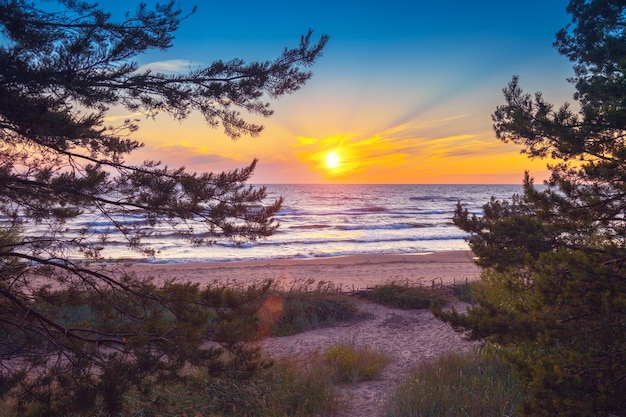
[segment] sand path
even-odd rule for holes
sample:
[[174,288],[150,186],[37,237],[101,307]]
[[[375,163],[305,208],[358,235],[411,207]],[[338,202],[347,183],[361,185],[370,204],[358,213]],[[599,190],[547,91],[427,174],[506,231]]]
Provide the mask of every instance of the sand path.
[[[383,408],[387,398],[404,379],[409,371],[419,363],[433,359],[447,352],[460,352],[472,350],[473,344],[465,340],[449,326],[437,319],[428,310],[399,310],[365,301],[359,301],[361,313],[367,315],[366,319],[285,337],[267,339],[261,345],[262,349],[275,359],[285,356],[300,356],[316,351],[322,352],[328,347],[338,342],[352,343],[357,347],[369,347],[388,355],[392,360],[385,368],[380,379],[341,387],[339,395],[347,401],[347,407],[336,416],[341,417],[374,417],[383,416]],[[457,309],[464,307],[457,304]]]

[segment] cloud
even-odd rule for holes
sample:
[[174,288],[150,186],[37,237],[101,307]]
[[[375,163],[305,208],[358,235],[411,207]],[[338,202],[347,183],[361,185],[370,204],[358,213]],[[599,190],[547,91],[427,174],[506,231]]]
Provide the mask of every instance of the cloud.
[[[416,152],[416,144],[414,140],[409,138],[404,139],[386,138],[380,135],[360,138],[351,138],[339,135],[320,139],[316,141],[311,141],[309,147],[316,147],[300,153],[299,158],[317,171],[324,171],[328,177],[339,178],[362,173],[374,167],[381,168],[394,168],[406,164],[412,153]],[[339,155],[340,163],[338,168],[329,170],[326,165],[326,156],[329,151],[334,151]]]
[[318,142],[318,139],[314,138],[303,137],[299,136],[301,137],[297,137],[298,143],[297,143],[291,146],[297,147],[300,146],[305,146],[314,144]]
[[190,170],[203,172],[208,171],[218,172],[230,170],[243,167],[248,165],[252,162],[252,158],[239,155],[226,155],[212,152],[207,148],[197,147],[187,143],[180,143],[178,144],[167,144],[141,149],[133,153],[131,159],[137,162],[147,160],[152,160],[163,161],[164,164],[171,167],[183,166]]
[[[509,155],[513,152],[511,148],[493,139],[490,132],[467,133],[428,135],[429,130],[441,126],[446,130],[456,130],[456,126],[448,126],[447,123],[463,119],[466,115],[456,115],[435,120],[410,123],[392,126],[377,134],[357,136],[337,135],[317,139],[300,137],[298,145],[302,150],[298,155],[299,159],[307,164],[313,171],[322,172],[328,178],[354,178],[359,175],[371,176],[380,173],[411,169],[415,167],[441,165],[444,159],[448,159],[447,164],[455,164],[476,158],[488,156]],[[326,155],[331,151],[337,152],[341,161],[340,166],[334,169],[329,169],[326,164]]]
[[147,116],[143,113],[139,112],[128,113],[130,114],[117,115],[107,116],[102,119],[106,122],[113,122],[121,120],[134,119],[136,119],[140,117],[144,117]]
[[144,72],[149,70],[154,72],[165,73],[174,73],[187,72],[190,70],[199,68],[201,64],[196,64],[192,65],[191,61],[187,60],[177,59],[172,59],[174,60],[157,61],[142,65],[137,70],[137,72]]
[[435,139],[429,148],[432,155],[441,158],[467,158],[491,155],[493,156],[502,154],[519,153],[519,149],[514,145],[507,145],[490,138],[482,140],[472,135],[464,135],[462,136],[442,138]]

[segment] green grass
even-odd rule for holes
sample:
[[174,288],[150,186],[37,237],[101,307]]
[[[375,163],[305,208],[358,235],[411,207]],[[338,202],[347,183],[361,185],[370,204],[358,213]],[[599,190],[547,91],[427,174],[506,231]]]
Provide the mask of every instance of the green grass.
[[[274,364],[271,368],[260,370],[248,379],[239,379],[226,376],[218,378],[212,377],[205,371],[194,369],[182,380],[164,385],[155,385],[151,391],[142,393],[131,389],[125,396],[121,411],[115,415],[120,417],[285,417],[332,416],[341,405],[334,395],[335,384],[326,364],[313,361],[282,360]],[[10,401],[0,401],[0,417],[37,416],[41,415],[35,404],[30,406],[28,412],[15,412]],[[109,417],[100,402],[87,415],[94,417]],[[84,417],[83,413],[64,413],[64,417]]]
[[[216,377],[198,369],[190,369],[187,375],[179,381],[162,385],[155,383],[149,392],[128,391],[121,416],[195,416],[231,417],[330,416],[341,406],[333,394],[337,384],[350,384],[378,378],[382,370],[389,360],[385,355],[370,349],[357,347],[352,343],[339,343],[330,347],[327,351],[306,357],[281,360],[269,368],[256,370],[245,379],[226,374]],[[499,368],[487,359],[473,355],[447,358],[420,368],[390,402],[388,416],[514,415],[489,411],[483,403],[493,403],[495,398],[503,397],[499,387],[490,384],[504,384],[507,371]],[[339,293],[333,286],[308,282],[286,290],[274,287],[258,300],[259,306],[268,300],[267,319],[270,326],[267,335],[289,335],[354,319],[358,313],[358,305],[353,297]],[[431,288],[417,285],[405,286],[393,283],[380,286],[368,292],[366,297],[370,300],[394,307],[408,309],[422,309],[445,305],[455,295],[460,298],[471,295],[472,283],[451,288]],[[93,321],[93,307],[76,300],[61,305],[58,314],[65,325]],[[476,400],[483,406],[479,411],[469,408]],[[453,411],[438,414],[431,411],[446,408]],[[508,399],[518,398],[519,394],[509,392]],[[105,415],[95,409],[93,416]],[[463,381],[472,387],[461,386]]]
[[453,295],[460,301],[470,303],[472,303],[476,300],[474,295],[479,288],[483,283],[480,281],[472,281],[460,284],[456,284],[450,287]]
[[358,308],[356,301],[344,294],[328,291],[319,290],[309,291],[297,291],[293,290],[279,293],[283,300],[283,310],[280,318],[274,327],[272,334],[278,336],[283,336],[295,334],[355,318]]
[[449,291],[444,288],[431,288],[421,285],[402,285],[395,283],[391,283],[383,285],[377,286],[367,292],[366,298],[374,302],[401,309],[427,309],[433,306],[445,306],[449,301]]
[[149,398],[129,397],[124,416],[148,416],[171,417],[179,416],[210,417],[274,417],[291,416],[295,417],[318,416],[331,416],[340,404],[333,395],[334,385],[332,379],[327,370],[310,362],[304,362],[292,360],[282,360],[270,368],[257,372],[252,378],[244,380],[229,378],[212,378],[201,372],[196,373],[180,384],[172,384],[155,391]]
[[[132,388],[124,394],[122,416],[227,416],[265,417],[292,416],[329,416],[337,409],[338,404],[333,392],[337,383],[336,378],[324,355],[296,360],[280,360],[267,369],[256,369],[242,377],[227,373],[218,375],[197,368],[189,369],[182,379],[161,384],[156,380],[145,393]],[[296,333],[354,318],[358,309],[355,299],[327,285],[301,286],[281,291],[274,287],[260,297],[252,300],[250,307],[259,309],[255,317],[262,331],[265,319],[269,327],[266,334],[283,335]],[[50,310],[67,326],[93,322],[97,311],[81,298],[73,297]],[[0,400],[0,409],[7,409],[6,414],[0,411],[0,416],[16,417],[7,410],[15,409],[13,399],[8,398],[6,402]],[[90,415],[104,416],[102,401],[100,397]],[[33,416],[41,414],[36,410],[37,404],[33,402],[25,406]],[[235,297],[239,295],[238,289],[229,289]],[[208,325],[220,325],[217,320]],[[265,313],[259,313],[265,304]]]
[[195,371],[182,383],[167,385],[156,390],[147,397],[141,397],[136,393],[128,398],[125,416],[148,416],[171,417],[184,415],[198,417],[304,417],[311,416],[328,417],[333,415],[344,405],[334,396],[337,384],[354,383],[361,381],[376,379],[389,360],[386,356],[368,349],[356,347],[352,344],[337,343],[321,354],[278,360],[272,367],[258,371],[252,378],[244,380],[229,378],[212,378],[205,372]]
[[[152,416],[167,417],[182,416],[207,417],[306,417],[310,416],[329,417],[335,414],[343,405],[335,395],[337,385],[376,379],[389,360],[386,356],[369,349],[356,347],[352,344],[337,343],[323,352],[306,356],[279,360],[270,368],[258,370],[250,379],[239,379],[226,376],[218,378],[212,377],[205,371],[194,369],[182,381],[157,387],[145,394],[133,391],[128,394],[120,417],[137,417]],[[98,417],[107,415],[95,410],[91,415]]]
[[423,364],[416,368],[394,394],[391,395],[386,406],[386,417],[455,417],[459,416],[478,417],[490,417],[517,416],[516,409],[521,400],[521,386],[513,375],[509,366],[493,355],[482,354],[475,353],[453,354],[444,356],[435,361]]
[[372,349],[368,348],[357,347],[353,344],[337,343],[329,348],[324,356],[330,368],[334,381],[341,383],[350,383],[355,384],[362,381],[367,381],[374,380],[378,378],[383,367],[388,364],[390,359],[385,355]]
[[322,353],[276,361],[272,367],[260,370],[250,379],[240,380],[229,378],[212,378],[204,372],[195,372],[183,383],[169,385],[153,392],[149,398],[129,397],[126,416],[152,416],[169,417],[185,415],[189,416],[254,417],[280,417],[331,416],[343,406],[334,395],[337,384],[352,383],[376,379],[389,360],[386,356],[370,349],[356,347],[352,344],[337,343]]

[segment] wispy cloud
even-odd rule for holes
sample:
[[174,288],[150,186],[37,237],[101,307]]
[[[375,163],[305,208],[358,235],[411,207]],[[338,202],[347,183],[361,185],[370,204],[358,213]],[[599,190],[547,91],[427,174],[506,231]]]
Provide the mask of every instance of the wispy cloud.
[[184,142],[176,144],[165,144],[152,147],[146,147],[133,154],[133,160],[152,160],[163,161],[163,163],[171,167],[183,166],[193,171],[223,171],[246,166],[251,162],[251,158],[239,155],[232,155],[216,153],[205,147],[200,147],[187,143]]
[[[467,115],[455,115],[435,120],[429,120],[393,125],[378,134],[357,136],[337,135],[317,139],[299,137],[297,146],[302,149],[299,155],[300,160],[307,163],[314,171],[323,172],[330,178],[354,178],[356,174],[371,175],[377,173],[420,166],[431,166],[440,165],[443,158],[449,158],[447,163],[456,164],[474,158],[481,158],[489,155],[510,154],[512,149],[493,139],[490,132],[480,132],[433,135],[434,131],[456,130],[457,127],[448,123],[464,119]],[[326,164],[326,155],[335,150],[341,161],[340,166],[334,169],[329,169]]]
[[299,146],[305,146],[314,144],[318,142],[318,139],[314,138],[302,137],[297,137],[298,142],[292,146],[298,147]]
[[154,72],[165,73],[175,73],[186,72],[190,70],[197,69],[202,64],[196,63],[192,64],[190,60],[175,59],[173,60],[158,61],[152,62],[141,66],[136,70],[139,72],[143,72],[149,70]]
[[109,123],[119,121],[119,120],[136,119],[140,117],[145,117],[145,114],[144,114],[140,112],[135,112],[127,114],[119,115],[105,116],[104,121]]

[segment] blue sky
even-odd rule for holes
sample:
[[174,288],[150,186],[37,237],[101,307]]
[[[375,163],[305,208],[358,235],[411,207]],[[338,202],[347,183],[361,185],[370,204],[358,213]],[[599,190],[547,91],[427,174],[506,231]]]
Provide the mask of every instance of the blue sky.
[[[182,125],[163,118],[144,124],[136,136],[147,144],[141,156],[168,155],[176,163],[201,171],[237,168],[257,156],[261,161],[254,183],[299,182],[519,183],[526,168],[539,178],[546,178],[545,161],[529,161],[518,154],[519,148],[496,141],[491,128],[491,113],[503,102],[501,92],[513,75],[519,75],[523,87],[529,92],[542,91],[547,99],[558,105],[571,99],[574,87],[565,80],[571,75],[571,63],[553,49],[554,34],[569,22],[565,0],[489,1],[319,1],[312,3],[278,1],[246,2],[197,2],[197,12],[183,21],[170,51],[155,51],[137,58],[138,63],[155,67],[166,63],[173,66],[204,65],[218,59],[241,58],[245,60],[272,59],[285,47],[296,46],[301,35],[311,28],[316,35],[329,34],[330,40],[322,58],[313,67],[314,78],[300,91],[273,104],[276,114],[263,122],[267,128],[260,138],[231,141],[193,117]],[[335,150],[342,160],[341,168],[330,169],[324,165],[324,156]],[[103,7],[132,8],[139,2],[114,0]],[[193,1],[180,1],[182,10],[192,10]]]

